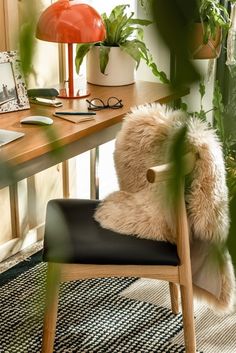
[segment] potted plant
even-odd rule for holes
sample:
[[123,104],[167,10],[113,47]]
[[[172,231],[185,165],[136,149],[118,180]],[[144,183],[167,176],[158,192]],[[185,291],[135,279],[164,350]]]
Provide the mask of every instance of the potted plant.
[[100,43],[94,43],[78,44],[76,50],[76,57],[75,61],[77,73],[78,73],[81,65],[86,54],[87,54],[87,81],[94,84],[110,86],[124,85],[129,84],[134,82],[134,69],[137,69],[141,60],[144,60],[153,73],[161,82],[165,83],[169,82],[164,72],[158,70],[156,65],[153,61],[151,54],[143,40],[143,28],[140,26],[147,26],[151,24],[151,21],[143,19],[135,19],[133,11],[129,16],[126,12],[129,4],[116,6],[111,12],[108,17],[104,12],[102,16],[106,29],[106,37],[104,41]]
[[198,5],[196,20],[196,22],[194,23],[190,32],[189,43],[189,47],[192,59],[209,59],[218,57],[220,53],[221,49],[222,40],[225,36],[230,27],[231,22],[230,17],[227,10],[224,6],[220,4],[219,0],[199,0]]

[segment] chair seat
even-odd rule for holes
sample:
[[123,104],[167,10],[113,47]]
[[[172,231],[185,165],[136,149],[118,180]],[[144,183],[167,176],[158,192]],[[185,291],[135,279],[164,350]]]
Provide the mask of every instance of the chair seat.
[[62,263],[78,263],[101,264],[166,265],[178,266],[179,262],[176,246],[167,242],[150,240],[138,238],[132,235],[124,235],[101,227],[99,223],[92,217],[100,201],[94,200],[64,199],[51,200],[48,204],[45,228],[44,253],[43,256],[44,261]]

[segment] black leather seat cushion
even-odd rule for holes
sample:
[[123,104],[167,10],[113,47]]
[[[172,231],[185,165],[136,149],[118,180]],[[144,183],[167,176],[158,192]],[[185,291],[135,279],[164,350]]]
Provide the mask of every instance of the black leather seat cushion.
[[103,228],[93,218],[94,212],[100,201],[93,200],[63,199],[52,200],[48,203],[45,230],[44,253],[44,261],[67,263],[115,264],[175,265],[179,265],[179,259],[177,253],[176,246],[166,242],[143,239],[138,238],[134,236],[121,234]]

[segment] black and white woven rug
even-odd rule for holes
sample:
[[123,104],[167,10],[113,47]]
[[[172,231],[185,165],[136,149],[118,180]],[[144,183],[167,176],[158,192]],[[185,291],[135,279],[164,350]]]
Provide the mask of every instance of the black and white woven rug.
[[[174,316],[169,309],[133,299],[120,295],[122,291],[137,280],[133,278],[112,278],[108,279],[97,279],[69,282],[61,286],[61,293],[55,347],[55,353],[185,353],[184,346],[171,343],[172,339],[182,330],[182,319],[181,315]],[[0,298],[0,352],[9,353],[40,353],[45,291],[45,284],[46,264],[37,262],[34,256],[29,264],[31,268],[25,271],[25,264],[22,265],[25,272],[21,273],[19,266],[0,276],[1,283]]]

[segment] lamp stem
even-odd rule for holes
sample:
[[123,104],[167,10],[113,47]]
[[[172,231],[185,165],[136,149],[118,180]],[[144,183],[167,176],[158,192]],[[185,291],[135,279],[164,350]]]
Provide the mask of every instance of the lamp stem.
[[68,43],[68,64],[69,82],[69,97],[73,97],[74,95],[74,87],[73,70],[73,45],[72,43]]

